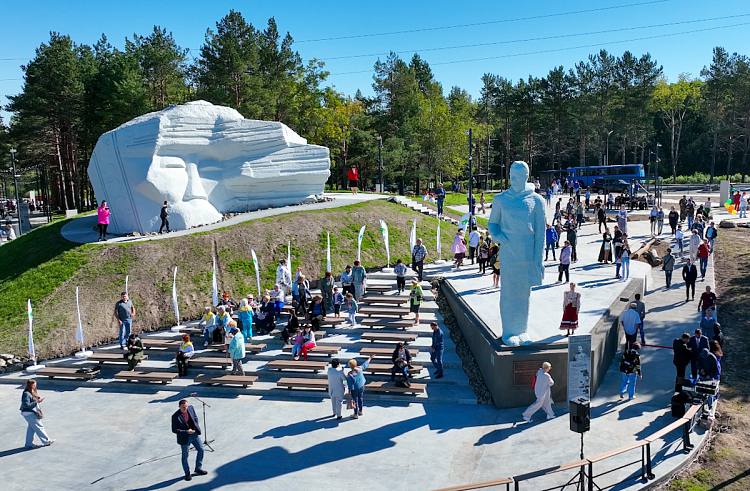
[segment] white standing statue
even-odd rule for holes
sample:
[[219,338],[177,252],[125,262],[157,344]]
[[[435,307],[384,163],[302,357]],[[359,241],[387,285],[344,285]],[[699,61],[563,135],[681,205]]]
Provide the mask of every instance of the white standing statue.
[[330,175],[329,150],[325,147],[307,144],[306,140],[282,123],[246,119],[236,110],[202,101],[196,101],[140,116],[99,137],[90,161],[88,172],[98,201],[107,200],[112,210],[110,228],[114,233],[149,232],[159,230],[161,205],[166,199],[170,208],[170,223],[173,229],[183,229],[219,221],[225,212],[242,212],[260,208],[285,206],[300,203],[310,196],[322,194],[325,183]]
[[512,347],[532,342],[527,333],[529,306],[531,288],[541,284],[544,276],[544,267],[542,258],[546,225],[544,198],[534,192],[534,185],[527,182],[529,175],[529,168],[525,162],[517,161],[510,166],[510,188],[494,197],[488,228],[492,237],[499,245],[500,276],[501,280],[500,305],[503,343]]

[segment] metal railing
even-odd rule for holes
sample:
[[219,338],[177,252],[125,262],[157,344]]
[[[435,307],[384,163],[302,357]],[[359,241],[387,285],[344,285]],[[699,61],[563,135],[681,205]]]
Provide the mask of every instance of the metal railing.
[[[604,489],[596,484],[596,479],[627,467],[640,464],[640,477],[643,482],[655,479],[652,455],[652,444],[671,432],[680,428],[682,429],[681,446],[686,453],[694,447],[689,438],[695,425],[696,417],[702,409],[703,404],[695,404],[690,407],[684,416],[648,436],[633,443],[610,451],[600,453],[593,456],[555,466],[510,477],[506,477],[488,481],[459,485],[440,489],[435,491],[464,491],[504,486],[506,490],[510,491],[511,485],[515,491],[520,491],[522,483],[527,483],[532,480],[562,472],[574,470],[577,472],[566,483],[542,489],[537,486],[531,486],[528,488],[540,491],[548,491],[573,487],[582,491],[586,490],[591,491]],[[602,465],[614,457],[634,451],[640,449],[640,458],[595,474],[595,464]]]

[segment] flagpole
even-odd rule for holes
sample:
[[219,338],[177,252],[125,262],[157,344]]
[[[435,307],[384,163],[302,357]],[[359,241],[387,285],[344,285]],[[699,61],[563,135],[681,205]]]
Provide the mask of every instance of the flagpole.
[[77,326],[76,338],[80,343],[81,347],[81,351],[75,353],[74,356],[79,359],[84,359],[92,355],[94,353],[91,351],[87,351],[85,348],[83,328],[82,323],[80,310],[79,297],[79,287],[76,287],[75,293],[76,297]]
[[183,327],[180,323],[181,323],[178,303],[176,282],[177,266],[175,266],[173,276],[172,300],[174,313],[176,318],[176,325],[171,328],[171,332],[179,332]]
[[216,259],[217,258],[213,257],[212,284],[212,306],[215,307],[219,304],[218,286],[216,266]]
[[443,264],[446,262],[442,258],[441,234],[441,222],[439,218],[437,223],[436,238],[436,253],[437,259],[434,264]]
[[331,255],[330,237],[330,233],[328,231],[327,234],[327,241],[326,262],[326,272],[332,272]]
[[37,364],[37,361],[33,337],[33,314],[31,301],[32,300],[28,299],[27,304],[27,314],[29,323],[28,334],[28,349],[29,357],[33,364],[26,368],[26,372],[31,373],[35,372],[44,368],[46,366]]
[[357,260],[361,262],[361,246],[366,227],[364,224],[360,229],[358,236],[357,249]]

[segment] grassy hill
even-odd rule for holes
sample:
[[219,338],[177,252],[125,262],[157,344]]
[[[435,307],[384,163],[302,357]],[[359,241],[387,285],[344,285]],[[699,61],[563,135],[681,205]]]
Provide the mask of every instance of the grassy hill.
[[[391,259],[409,261],[408,236],[412,220],[417,219],[417,232],[434,258],[437,220],[414,212],[402,206],[382,201],[373,201],[333,209],[296,212],[258,220],[194,235],[126,244],[99,244],[77,245],[64,240],[59,234],[64,221],[41,227],[0,248],[0,352],[25,353],[27,340],[26,300],[31,297],[34,307],[34,328],[37,353],[40,358],[68,354],[75,350],[75,287],[80,287],[81,312],[87,344],[94,345],[114,340],[117,329],[112,313],[114,305],[124,287],[124,277],[129,274],[129,291],[138,311],[134,324],[138,330],[152,330],[175,324],[171,301],[172,270],[177,265],[180,312],[184,319],[196,318],[211,299],[211,258],[216,255],[220,290],[227,290],[235,297],[257,292],[250,250],[255,249],[260,264],[262,288],[272,288],[278,259],[286,257],[287,241],[291,239],[293,270],[300,266],[310,280],[319,280],[325,267],[326,232],[330,232],[333,268],[336,275],[355,259],[357,234],[362,224],[367,226],[362,247],[362,261],[366,268],[385,267],[385,250],[379,228],[379,219],[385,220],[389,226]],[[441,223],[443,256],[446,257],[454,231],[447,223]]]

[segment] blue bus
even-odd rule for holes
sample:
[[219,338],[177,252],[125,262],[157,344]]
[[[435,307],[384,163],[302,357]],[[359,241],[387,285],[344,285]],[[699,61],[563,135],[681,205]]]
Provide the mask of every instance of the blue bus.
[[568,175],[571,179],[579,181],[584,187],[605,188],[609,188],[615,190],[621,187],[627,187],[631,182],[635,181],[642,182],[645,178],[644,167],[640,164],[634,164],[630,165],[589,166],[583,167],[571,167],[567,169]]

